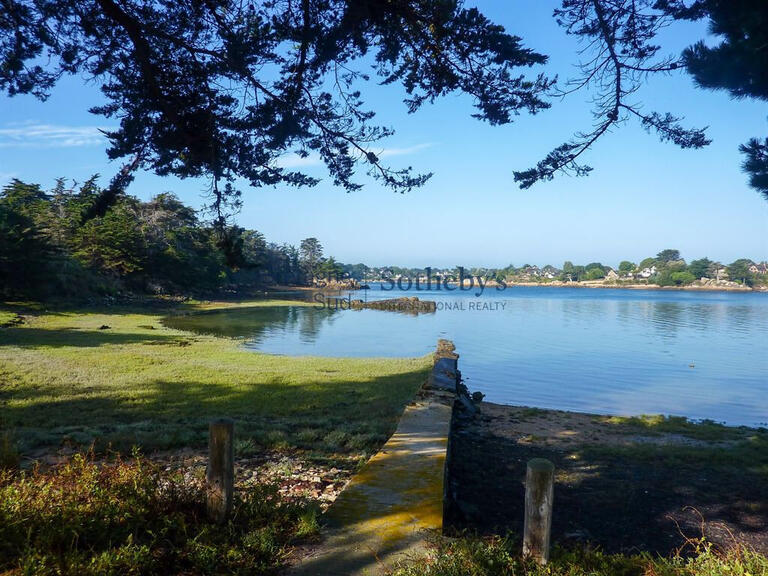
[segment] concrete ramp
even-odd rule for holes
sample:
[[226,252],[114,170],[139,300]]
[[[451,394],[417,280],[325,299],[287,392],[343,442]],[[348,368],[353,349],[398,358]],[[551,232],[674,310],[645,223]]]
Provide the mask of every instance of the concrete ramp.
[[[323,542],[305,555],[290,573],[303,576],[376,576],[385,574],[397,561],[424,555],[425,531],[442,529],[445,459],[458,374],[453,346],[447,341],[440,342],[432,377],[415,402],[407,406],[395,433],[383,447],[350,482],[324,517],[328,525]],[[440,362],[446,351],[450,352],[452,362]],[[447,382],[453,372],[453,392]]]

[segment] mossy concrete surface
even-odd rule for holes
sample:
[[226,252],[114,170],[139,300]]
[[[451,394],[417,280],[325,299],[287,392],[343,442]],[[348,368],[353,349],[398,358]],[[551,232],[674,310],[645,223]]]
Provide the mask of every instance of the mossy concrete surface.
[[331,576],[365,576],[387,574],[398,561],[416,558],[426,552],[425,542],[428,531],[441,531],[442,525],[444,468],[454,393],[424,388],[415,402],[407,406],[395,433],[383,447],[350,482],[326,514],[327,528],[326,536],[319,546],[305,553],[293,570],[294,575]]

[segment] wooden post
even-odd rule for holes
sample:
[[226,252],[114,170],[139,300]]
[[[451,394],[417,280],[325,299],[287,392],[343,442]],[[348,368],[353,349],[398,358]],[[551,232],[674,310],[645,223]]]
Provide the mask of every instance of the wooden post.
[[225,522],[232,508],[234,489],[234,461],[233,440],[234,422],[229,419],[220,419],[211,422],[209,426],[209,459],[206,473],[207,493],[207,510],[209,518],[219,524]]
[[525,485],[525,510],[523,548],[523,555],[533,557],[542,565],[547,563],[549,559],[553,498],[554,476],[554,465],[548,459],[536,458],[528,461]]

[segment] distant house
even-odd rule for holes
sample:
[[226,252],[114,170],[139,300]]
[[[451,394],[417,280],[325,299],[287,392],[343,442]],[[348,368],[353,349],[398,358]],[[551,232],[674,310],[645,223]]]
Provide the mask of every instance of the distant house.
[[643,278],[649,278],[657,273],[657,269],[655,265],[654,266],[648,267],[645,268],[640,271],[638,275],[639,276]]
[[617,280],[619,279],[619,275],[616,271],[611,268],[609,268],[607,274],[606,272],[605,279],[608,280]]
[[562,271],[551,265],[547,265],[541,270],[541,274],[548,279],[554,279],[561,275]]
[[526,265],[521,270],[520,278],[525,281],[528,281],[541,276],[541,271],[538,266],[532,265]]

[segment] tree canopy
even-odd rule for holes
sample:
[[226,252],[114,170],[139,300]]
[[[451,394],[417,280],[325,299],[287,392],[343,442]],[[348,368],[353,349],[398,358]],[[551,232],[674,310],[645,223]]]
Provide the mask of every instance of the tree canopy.
[[82,221],[82,215],[104,194],[95,177],[70,190],[61,179],[53,190],[45,191],[38,185],[13,180],[0,191],[0,296],[44,298],[60,296],[83,298],[100,295],[114,296],[124,293],[207,294],[223,291],[247,292],[277,283],[299,285],[308,281],[299,261],[299,250],[290,245],[268,243],[260,232],[228,226],[224,231],[238,251],[232,254],[223,251],[217,231],[199,219],[194,210],[184,205],[172,194],[163,192],[145,203],[130,195],[122,195],[101,215]]
[[392,2],[373,0],[269,0],[245,2],[224,0],[3,0],[0,16],[0,88],[11,95],[28,93],[46,99],[61,75],[78,73],[98,83],[108,103],[90,111],[119,119],[119,127],[107,133],[109,158],[126,158],[126,164],[107,189],[101,212],[130,181],[132,172],[141,166],[160,175],[205,176],[211,178],[212,206],[219,218],[240,197],[232,182],[243,177],[253,186],[276,184],[313,185],[318,181],[309,175],[280,166],[279,158],[290,151],[304,157],[313,152],[321,157],[335,184],[353,191],[361,186],[353,179],[357,165],[366,164],[371,175],[399,192],[423,184],[431,175],[391,169],[380,161],[373,144],[393,131],[373,123],[374,113],[366,109],[358,86],[371,78],[359,61],[366,60],[380,83],[402,83],[406,92],[405,104],[411,113],[425,103],[456,91],[473,97],[476,117],[497,125],[511,122],[520,111],[535,113],[549,105],[541,98],[553,83],[541,74],[524,75],[524,69],[547,62],[545,56],[528,48],[475,9],[465,9],[458,0],[400,0]]
[[636,267],[636,266],[633,262],[624,260],[626,261],[621,261],[619,265],[619,271],[624,272],[629,272],[633,271]]
[[679,250],[673,249],[664,249],[657,254],[656,258],[658,262],[664,263],[668,263],[677,261],[681,259]]
[[689,266],[689,270],[696,279],[706,277],[710,277],[711,272],[710,271],[711,266],[714,264],[709,258],[705,257],[703,258],[694,260],[690,262]]
[[[604,135],[629,119],[682,148],[699,148],[709,144],[704,128],[686,127],[677,114],[644,110],[638,95],[647,77],[686,69],[702,88],[727,90],[735,97],[768,100],[768,12],[764,0],[564,0],[553,15],[565,31],[584,42],[580,76],[559,87],[537,69],[548,59],[460,0],[250,0],[2,0],[0,15],[0,89],[9,95],[30,94],[45,100],[63,74],[80,74],[100,86],[107,103],[90,111],[120,121],[108,134],[110,159],[123,159],[124,165],[83,218],[101,216],[131,181],[133,172],[141,167],[162,175],[209,178],[213,211],[219,221],[241,201],[233,182],[241,177],[251,185],[315,185],[318,178],[280,164],[281,156],[318,154],[335,184],[352,191],[362,186],[355,176],[361,166],[388,187],[403,192],[424,184],[431,174],[394,169],[382,163],[374,143],[393,133],[391,128],[377,125],[362,96],[368,81],[402,84],[408,112],[453,92],[472,96],[476,117],[492,124],[509,124],[519,112],[536,113],[549,106],[547,97],[587,90],[594,103],[594,126],[554,149],[534,167],[514,174],[523,189],[561,173],[584,175],[592,171],[580,158]],[[707,19],[719,44],[698,42],[679,55],[666,55],[658,42],[659,31],[676,20]],[[751,185],[768,198],[768,139],[753,138],[741,146]]]
[[728,277],[732,280],[747,285],[752,285],[755,276],[750,272],[749,267],[754,263],[748,259],[739,259],[728,265],[727,270]]
[[[734,98],[749,98],[768,101],[768,6],[761,0],[706,0],[695,3],[701,14],[709,14],[711,32],[723,40],[717,46],[710,46],[701,41],[684,52],[683,57],[687,68],[700,87],[716,90],[727,90]],[[768,139],[753,138],[739,147],[744,156],[743,169],[749,174],[751,186],[763,194],[768,200]]]
[[315,278],[318,273],[320,264],[323,258],[323,247],[317,238],[312,237],[302,240],[299,248],[300,254],[300,261],[303,268],[310,281]]
[[[605,134],[628,120],[636,120],[649,132],[655,132],[662,141],[669,141],[683,148],[702,148],[710,143],[703,128],[686,127],[682,122],[683,118],[668,112],[645,111],[637,94],[650,76],[669,73],[684,68],[701,88],[727,90],[736,98],[768,100],[768,7],[763,0],[639,0],[615,2],[607,0],[562,0],[561,8],[555,10],[554,16],[567,33],[583,40],[584,52],[579,76],[570,80],[559,92],[563,96],[584,90],[592,91],[594,123],[592,128],[555,148],[533,168],[515,172],[515,179],[524,189],[542,180],[551,180],[558,172],[582,176],[588,174],[593,168],[580,162],[580,157]],[[679,55],[664,54],[658,42],[658,33],[676,20],[697,20],[708,19],[710,31],[720,42],[716,45],[699,41]],[[739,148],[745,157],[743,168],[749,175],[751,186],[768,198],[768,139],[753,138]]]

